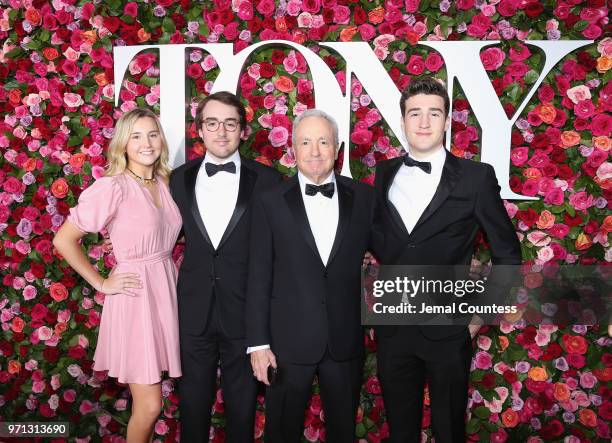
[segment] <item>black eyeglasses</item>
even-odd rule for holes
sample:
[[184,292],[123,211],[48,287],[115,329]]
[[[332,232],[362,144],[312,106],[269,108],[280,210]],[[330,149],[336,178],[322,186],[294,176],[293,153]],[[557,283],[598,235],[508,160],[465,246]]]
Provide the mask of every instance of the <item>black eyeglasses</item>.
[[229,132],[233,132],[237,130],[239,126],[239,122],[234,119],[228,119],[222,122],[215,119],[207,119],[203,121],[203,125],[208,131],[213,132],[217,131],[222,123],[225,130]]

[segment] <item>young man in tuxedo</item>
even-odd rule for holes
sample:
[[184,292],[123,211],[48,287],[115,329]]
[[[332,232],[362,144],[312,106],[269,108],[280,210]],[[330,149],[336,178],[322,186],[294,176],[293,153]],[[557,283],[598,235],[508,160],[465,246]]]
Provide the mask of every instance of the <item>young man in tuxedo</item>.
[[186,242],[183,262],[178,275],[178,298],[182,377],[179,381],[181,440],[187,442],[208,442],[212,406],[216,391],[217,367],[220,360],[222,386],[227,421],[226,432],[228,442],[253,442],[253,437],[257,384],[252,374],[248,357],[245,353],[245,302],[250,230],[251,204],[255,196],[271,185],[282,181],[281,175],[274,170],[241,156],[237,150],[246,127],[246,112],[239,99],[229,92],[218,92],[203,99],[197,108],[196,121],[198,132],[207,150],[205,156],[188,162],[175,170],[170,179],[171,192],[181,212]]
[[[333,166],[338,154],[338,130],[335,121],[321,110],[308,110],[295,119],[293,127],[293,142],[298,172],[296,176],[258,196],[252,215],[251,255],[247,296],[247,338],[253,371],[257,379],[268,385],[266,396],[266,441],[284,443],[300,442],[303,434],[304,415],[315,374],[318,378],[325,416],[327,442],[354,442],[355,419],[362,379],[364,333],[360,321],[360,277],[362,260],[371,243],[371,228],[374,211],[374,190],[366,185],[334,173]],[[271,384],[267,374],[270,366],[277,369],[277,380]]]
[[[490,244],[493,264],[521,264],[520,246],[514,228],[508,217],[499,193],[499,187],[491,165],[457,158],[443,148],[444,133],[450,125],[449,98],[445,87],[435,79],[429,78],[412,82],[401,96],[402,128],[409,146],[408,155],[382,162],[377,167],[375,186],[380,205],[380,216],[384,245],[378,256],[381,265],[470,265],[477,231],[482,228]],[[471,339],[477,332],[480,326],[472,324],[468,327],[462,325],[444,326],[383,326],[377,328],[377,346],[378,369],[392,442],[420,442],[424,384],[428,381],[431,404],[433,432],[437,442],[465,443],[465,414],[467,403],[469,373],[472,354]]]

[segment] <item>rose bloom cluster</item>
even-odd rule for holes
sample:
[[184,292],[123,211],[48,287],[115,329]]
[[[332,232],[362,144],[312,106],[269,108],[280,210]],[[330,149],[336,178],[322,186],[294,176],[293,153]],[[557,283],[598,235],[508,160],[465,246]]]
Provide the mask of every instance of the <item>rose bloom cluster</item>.
[[[293,41],[311,48],[332,69],[342,89],[349,83],[351,96],[350,168],[355,178],[372,183],[377,162],[400,155],[403,150],[358,78],[346,79],[344,60],[317,43],[323,41],[367,41],[400,91],[419,75],[445,77],[443,60],[437,52],[416,43],[420,40],[502,40],[480,52],[482,64],[510,119],[538,76],[541,56],[527,40],[592,39],[596,42],[566,57],[543,82],[517,120],[511,142],[511,189],[539,200],[505,203],[522,243],[529,288],[543,265],[597,264],[604,267],[612,261],[610,204],[612,183],[610,98],[612,89],[606,81],[612,62],[612,39],[603,35],[610,15],[604,0],[562,0],[546,11],[541,2],[510,0],[483,2],[471,0],[424,2],[417,0],[356,1],[324,0],[218,0],[211,2],[153,0],[147,3],[8,0],[0,13],[0,123],[0,345],[0,419],[68,420],[77,431],[75,441],[122,441],[129,412],[128,392],[103,373],[91,371],[91,361],[104,298],[79,279],[54,251],[51,240],[84,188],[104,174],[105,152],[118,116],[138,105],[160,110],[159,60],[157,50],[142,51],[130,62],[123,85],[114,85],[112,46],[181,43],[233,43],[235,53],[259,41],[274,39]],[[610,439],[612,362],[610,343],[595,327],[537,327],[509,324],[482,330],[476,341],[471,381],[467,430],[473,441],[590,441]],[[315,106],[314,84],[303,56],[291,48],[265,47],[247,59],[238,87],[250,122],[241,153],[289,174],[295,173],[295,159],[291,145],[291,121],[302,112]],[[378,442],[389,436],[375,363],[376,340],[371,330],[365,337],[367,356],[356,433],[362,442]],[[186,51],[187,98],[190,120],[186,132],[189,159],[205,154],[192,120],[198,98],[209,93],[220,70],[215,59],[202,50]],[[455,155],[479,161],[480,128],[459,85],[453,99],[451,152]],[[165,408],[155,427],[157,441],[179,441],[178,397],[172,380],[162,381]],[[325,442],[325,416],[316,385],[305,418],[304,439]],[[91,260],[104,272],[111,270],[115,259],[94,235],[82,241]],[[213,412],[212,442],[225,442],[223,394],[219,390]],[[266,413],[260,395],[255,428],[255,439],[262,441]],[[426,394],[422,438],[429,439],[431,418]],[[488,261],[487,240],[479,236],[478,261]],[[115,94],[119,94],[119,108],[114,107]],[[173,255],[180,263],[181,247]]]

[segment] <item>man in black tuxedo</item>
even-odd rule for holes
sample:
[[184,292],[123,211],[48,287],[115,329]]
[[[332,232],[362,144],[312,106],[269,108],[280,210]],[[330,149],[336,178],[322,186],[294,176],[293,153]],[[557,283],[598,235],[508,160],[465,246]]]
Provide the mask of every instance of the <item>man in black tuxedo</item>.
[[190,161],[175,170],[170,179],[171,192],[181,212],[186,241],[184,259],[178,275],[178,298],[182,377],[179,384],[180,404],[181,438],[183,442],[208,442],[211,411],[215,396],[218,361],[221,367],[221,384],[225,406],[227,442],[253,442],[253,437],[257,383],[253,376],[245,349],[245,303],[249,249],[251,202],[264,189],[283,180],[281,175],[274,170],[239,155],[238,148],[246,127],[246,115],[244,107],[236,96],[228,92],[218,92],[203,99],[197,108],[196,119],[199,134],[207,149],[205,157]]
[[[364,333],[360,321],[360,275],[363,256],[372,243],[371,226],[374,213],[374,190],[366,185],[334,173],[333,166],[338,154],[338,132],[336,122],[321,110],[308,110],[295,119],[293,127],[293,142],[298,172],[296,176],[258,196],[252,215],[251,255],[247,296],[247,340],[255,377],[268,385],[266,396],[266,441],[284,443],[300,442],[303,433],[304,413],[310,396],[313,377],[317,374],[325,415],[327,442],[354,442],[355,419],[362,379]],[[269,365],[278,369],[278,380],[270,385],[267,374]]]
[[[469,265],[473,254],[474,242],[479,228],[483,229],[490,245],[493,264],[521,264],[520,246],[515,231],[503,205],[494,171],[490,165],[457,158],[443,148],[444,134],[450,124],[448,95],[444,86],[432,78],[412,82],[401,97],[402,128],[409,146],[408,155],[382,162],[377,167],[375,186],[380,205],[381,230],[384,237],[384,246],[377,257],[382,265]],[[469,373],[472,354],[471,339],[479,329],[478,323],[467,326],[384,326],[377,328],[378,348],[378,369],[390,431],[390,442],[420,442],[424,384],[428,381],[431,404],[433,432],[437,442],[464,442]]]

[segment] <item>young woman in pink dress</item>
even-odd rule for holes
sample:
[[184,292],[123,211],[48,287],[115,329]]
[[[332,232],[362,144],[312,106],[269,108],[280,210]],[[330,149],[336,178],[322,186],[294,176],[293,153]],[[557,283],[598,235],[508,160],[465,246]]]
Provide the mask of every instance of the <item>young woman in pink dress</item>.
[[[133,403],[127,430],[127,442],[148,442],[162,406],[161,374],[164,370],[172,377],[181,377],[176,290],[177,271],[171,256],[182,222],[179,211],[169,193],[168,186],[169,170],[167,144],[157,117],[150,110],[137,108],[126,113],[118,121],[107,152],[108,164],[105,176],[97,180],[82,192],[77,206],[71,209],[68,218],[56,235],[53,243],[73,269],[98,291],[106,294],[101,319],[93,369],[103,371],[129,385]],[[99,232],[104,228],[108,231],[117,263],[106,280],[92,266],[78,241],[88,232]]]

